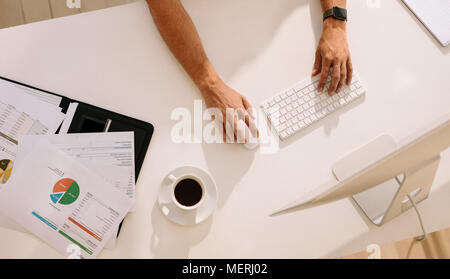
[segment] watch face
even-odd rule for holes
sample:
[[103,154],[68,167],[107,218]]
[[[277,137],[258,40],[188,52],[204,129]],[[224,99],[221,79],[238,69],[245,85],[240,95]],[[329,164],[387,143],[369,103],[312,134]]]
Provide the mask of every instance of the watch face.
[[333,8],[334,12],[334,16],[339,19],[342,20],[346,20],[347,18],[347,13],[346,9],[344,9],[337,7],[335,7]]

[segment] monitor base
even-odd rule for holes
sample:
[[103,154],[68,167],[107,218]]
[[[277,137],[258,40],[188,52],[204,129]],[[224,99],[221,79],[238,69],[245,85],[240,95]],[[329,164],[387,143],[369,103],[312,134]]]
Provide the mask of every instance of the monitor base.
[[417,204],[424,200],[428,197],[440,160],[440,156],[436,156],[422,163],[415,167],[409,169],[403,174],[370,189],[357,194],[352,197],[355,202],[373,224],[380,226],[400,215],[412,207],[412,205],[408,198],[408,194],[413,200]]

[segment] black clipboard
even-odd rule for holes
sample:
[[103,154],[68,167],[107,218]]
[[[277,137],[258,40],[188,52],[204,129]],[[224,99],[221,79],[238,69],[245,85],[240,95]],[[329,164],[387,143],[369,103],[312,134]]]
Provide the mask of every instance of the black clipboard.
[[[66,97],[62,95],[38,88],[0,76],[0,79],[22,86],[45,93],[63,98],[60,104],[63,113],[67,112],[70,103],[79,103],[69,128],[68,133],[79,133],[102,132],[108,120],[112,120],[108,132],[119,132],[132,131],[134,132],[135,158],[135,181],[136,183],[144,160],[154,131],[154,127],[152,124],[120,114],[92,105],[72,99]],[[119,227],[119,234],[120,232],[122,222]]]

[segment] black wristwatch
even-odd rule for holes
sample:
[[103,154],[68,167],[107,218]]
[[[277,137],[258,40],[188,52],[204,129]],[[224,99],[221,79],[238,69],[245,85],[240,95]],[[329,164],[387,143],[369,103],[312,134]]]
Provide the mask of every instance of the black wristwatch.
[[335,18],[342,21],[347,21],[347,11],[346,9],[335,6],[333,8],[326,11],[323,16],[323,20],[324,22],[326,18],[331,17]]

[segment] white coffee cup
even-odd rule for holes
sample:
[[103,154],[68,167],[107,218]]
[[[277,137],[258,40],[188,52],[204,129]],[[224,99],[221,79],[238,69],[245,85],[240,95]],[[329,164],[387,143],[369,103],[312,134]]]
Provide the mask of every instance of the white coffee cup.
[[[182,210],[186,211],[190,211],[194,210],[200,206],[204,200],[206,195],[206,189],[203,182],[199,177],[189,174],[182,175],[178,177],[177,177],[173,174],[168,175],[168,177],[171,183],[171,193],[173,202],[176,206]],[[201,189],[201,196],[198,202],[197,201],[194,205],[188,206],[189,205],[184,205],[177,199],[176,194],[176,188],[181,186],[180,185],[180,181],[181,182],[188,179],[193,180],[196,182]]]

